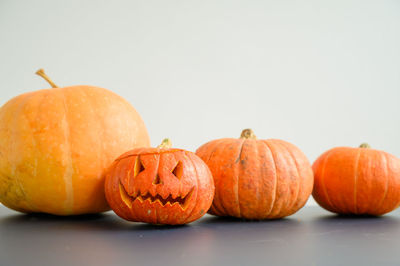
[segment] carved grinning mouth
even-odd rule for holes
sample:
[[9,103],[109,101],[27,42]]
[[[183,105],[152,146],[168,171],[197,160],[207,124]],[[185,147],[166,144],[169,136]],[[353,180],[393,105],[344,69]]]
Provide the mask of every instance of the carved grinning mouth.
[[120,192],[121,197],[125,203],[127,205],[131,208],[134,201],[138,200],[142,203],[146,201],[149,201],[151,205],[152,204],[157,203],[164,207],[168,205],[172,206],[176,204],[177,204],[184,210],[186,209],[191,198],[194,190],[194,188],[193,188],[185,195],[179,195],[179,196],[175,198],[170,194],[165,198],[158,194],[154,195],[156,196],[151,195],[148,191],[147,193],[143,195],[144,194],[139,191],[137,192],[137,196],[133,196],[129,195],[128,194],[124,188],[120,182],[119,186]]

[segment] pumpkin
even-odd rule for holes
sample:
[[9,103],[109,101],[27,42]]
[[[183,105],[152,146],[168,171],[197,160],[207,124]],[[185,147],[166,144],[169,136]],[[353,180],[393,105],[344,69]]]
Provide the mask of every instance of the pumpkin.
[[211,205],[214,193],[214,184],[210,171],[205,163],[193,153],[185,150],[171,148],[171,142],[166,138],[161,145],[156,148],[137,148],[123,154],[111,165],[106,176],[105,193],[109,204],[116,214],[125,219],[130,221],[172,225],[189,223],[198,219],[205,214]]
[[329,211],[340,214],[367,215],[381,215],[390,212],[399,206],[400,202],[400,159],[386,152],[373,149],[367,144],[362,144],[359,148],[345,147],[339,147],[331,149],[324,153],[314,162],[313,167],[315,178],[315,185],[313,191],[313,196],[317,203],[324,208]]
[[213,176],[216,189],[214,200],[209,213],[220,216],[231,216],[248,219],[272,219],[281,218],[293,214],[305,204],[311,193],[313,184],[313,175],[311,166],[305,155],[294,145],[282,140],[272,139],[265,140],[257,139],[251,129],[244,129],[239,139],[225,138],[211,141],[201,146],[195,153],[209,166]]
[[46,76],[42,69],[36,73],[49,81],[53,88],[24,93],[10,100],[0,108],[0,202],[12,209],[25,213],[38,212],[60,215],[67,215],[93,213],[109,210],[104,194],[104,186],[105,170],[120,153],[135,147],[149,145],[149,138],[144,123],[133,107],[125,100],[111,91],[101,88],[90,86],[75,86],[59,88]]

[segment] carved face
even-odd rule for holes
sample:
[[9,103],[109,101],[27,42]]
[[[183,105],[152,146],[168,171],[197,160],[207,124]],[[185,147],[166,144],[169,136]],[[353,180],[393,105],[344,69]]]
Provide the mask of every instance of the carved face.
[[145,149],[137,149],[120,156],[109,169],[106,179],[106,197],[111,207],[118,215],[127,220],[159,224],[183,224],[196,220],[206,213],[211,205],[214,192],[214,185],[210,171],[203,161],[193,153],[184,150],[172,149],[147,148]]

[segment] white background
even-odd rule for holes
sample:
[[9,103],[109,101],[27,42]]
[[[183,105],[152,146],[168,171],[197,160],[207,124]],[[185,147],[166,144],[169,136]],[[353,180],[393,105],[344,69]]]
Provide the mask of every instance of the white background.
[[252,127],[259,138],[280,138],[293,143],[302,149],[312,163],[323,151],[336,146],[358,146],[362,141],[400,157],[400,1],[312,1],[249,1],[181,0],[111,1],[53,1],[49,0],[25,1],[0,0],[0,106],[12,97],[24,92],[50,87],[33,73],[42,66],[59,86],[87,84],[108,88],[129,100],[141,114],[148,128],[153,145],[157,145],[165,136],[171,138],[176,147],[194,150],[203,143],[216,138],[239,136],[242,128]]

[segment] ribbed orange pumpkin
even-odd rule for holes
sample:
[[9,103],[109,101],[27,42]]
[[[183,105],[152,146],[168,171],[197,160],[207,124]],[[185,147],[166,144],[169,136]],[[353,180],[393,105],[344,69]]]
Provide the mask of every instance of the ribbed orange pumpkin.
[[[119,154],[135,147],[149,145],[149,138],[144,124],[139,115],[129,103],[119,96],[108,90],[91,86],[74,86],[62,88],[56,88],[55,84],[49,81],[54,88],[41,90],[20,95],[12,99],[0,108],[0,202],[12,209],[23,212],[42,212],[60,215],[80,214],[101,212],[109,209],[104,194],[104,174],[106,169]],[[42,70],[38,74],[48,79]]]
[[311,193],[313,184],[313,175],[311,166],[304,154],[295,146],[285,141],[272,139],[264,140],[258,140],[250,129],[244,129],[239,139],[227,138],[215,140],[204,144],[195,153],[206,162],[212,172],[216,189],[214,200],[209,213],[220,216],[231,216],[249,219],[274,219],[283,217],[293,214],[305,204]]
[[112,209],[121,217],[130,221],[143,222],[155,224],[186,224],[198,219],[206,213],[211,205],[214,193],[214,184],[210,171],[205,163],[193,153],[185,150],[170,148],[170,141],[166,138],[158,148],[138,148],[121,155],[111,166],[106,177],[105,189],[106,197]]
[[362,144],[359,148],[343,147],[339,147],[329,150],[323,154],[314,162],[313,167],[315,178],[315,183],[313,193],[314,199],[324,208],[332,212],[341,214],[380,215],[384,214],[393,210],[400,205],[400,159],[386,152],[372,149],[366,144]]

